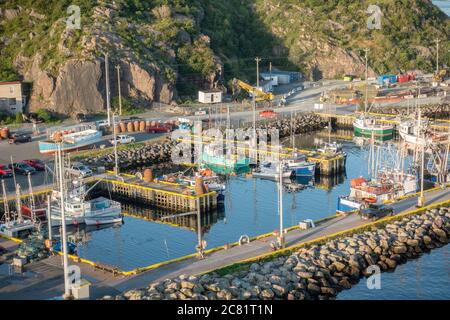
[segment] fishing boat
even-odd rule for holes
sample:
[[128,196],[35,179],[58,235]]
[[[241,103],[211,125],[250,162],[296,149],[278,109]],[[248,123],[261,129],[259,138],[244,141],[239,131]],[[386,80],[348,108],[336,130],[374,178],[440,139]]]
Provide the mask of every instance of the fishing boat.
[[[85,224],[91,225],[108,224],[122,221],[121,210],[121,203],[102,197],[87,201],[81,198],[76,198],[68,199],[65,203],[65,222],[67,226]],[[52,206],[51,213],[51,222],[53,227],[60,226],[62,223],[60,206],[56,205]]]
[[305,155],[295,153],[291,156],[283,159],[283,161],[286,165],[288,169],[293,171],[295,176],[299,177],[304,176],[314,176],[316,167],[316,164],[312,162],[308,162]]
[[245,156],[237,155],[228,155],[214,145],[209,145],[205,147],[204,151],[201,156],[201,162],[203,166],[212,170],[217,173],[221,174],[240,173],[245,172],[249,170],[250,162],[250,158]]
[[17,238],[21,238],[24,236],[30,234],[34,230],[35,226],[34,222],[30,219],[26,219],[22,216],[21,207],[22,207],[21,202],[20,187],[18,184],[16,187],[16,204],[17,212],[10,212],[9,207],[6,191],[4,180],[2,180],[3,206],[4,204],[4,214],[0,223],[0,234],[7,237]]
[[39,141],[39,150],[41,154],[52,154],[56,152],[58,143],[58,138],[63,140],[62,145],[62,151],[70,151],[82,149],[92,145],[101,141],[102,133],[101,131],[92,129],[88,129],[83,131],[65,134],[59,133],[59,135],[55,134],[53,135],[55,139],[45,140],[47,141]]
[[[197,175],[202,177],[204,185],[206,185],[209,191],[222,192],[226,190],[226,188],[225,184],[221,183],[220,178],[216,175],[209,176]],[[194,177],[182,177],[181,180],[181,184],[184,184],[190,187],[195,188],[196,182],[196,176],[192,176]]]
[[433,132],[430,129],[429,122],[426,120],[408,120],[401,122],[399,128],[399,133],[402,139],[406,142],[412,145],[427,146],[432,145],[445,144],[449,143],[449,136],[447,133]]
[[[253,172],[253,177],[257,178],[273,180],[279,179],[280,173],[280,167],[278,163],[267,162],[260,165],[259,169]],[[282,171],[282,176],[284,179],[288,178],[288,179],[295,176],[295,171],[286,164],[283,164]]]
[[394,132],[394,125],[388,124],[377,124],[375,117],[370,117],[363,115],[358,118],[353,122],[354,132],[355,136],[360,137],[372,137],[372,135],[378,138],[383,138],[383,140],[392,139]]
[[360,209],[365,207],[371,203],[381,204],[387,201],[392,201],[409,194],[415,193],[418,189],[419,183],[419,179],[417,173],[413,169],[405,170],[405,160],[403,147],[398,150],[392,145],[381,145],[375,149],[374,141],[372,141],[371,158],[369,161],[369,169],[371,178],[367,179],[363,177],[356,178],[351,180],[350,194],[348,196],[338,197],[337,212],[347,212]]

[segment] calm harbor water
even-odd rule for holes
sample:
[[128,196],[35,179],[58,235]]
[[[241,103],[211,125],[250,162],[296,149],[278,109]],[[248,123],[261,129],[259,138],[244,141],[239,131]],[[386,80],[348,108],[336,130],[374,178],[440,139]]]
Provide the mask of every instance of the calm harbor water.
[[[126,217],[123,225],[99,230],[95,229],[72,229],[71,236],[78,244],[78,254],[84,258],[118,267],[123,270],[129,270],[194,253],[197,242],[196,221],[194,216],[163,220],[172,224],[145,220],[133,217]],[[278,228],[279,224],[277,186],[273,181],[255,179],[243,176],[232,177],[226,182],[225,205],[223,211],[209,215],[203,225],[203,235],[207,243],[207,249],[238,241],[241,235],[254,236],[270,232]],[[284,225],[287,227],[295,225],[305,219],[319,219],[335,214],[338,196],[348,194],[349,190],[349,181],[353,178],[367,174],[367,147],[362,148],[351,142],[343,142],[344,148],[348,155],[346,175],[315,181],[299,181],[305,184],[313,185],[295,193],[284,190]],[[297,147],[311,148],[321,140],[314,135],[297,138]],[[151,217],[164,215],[147,208],[143,209],[126,207],[125,212]]]
[[398,266],[394,273],[381,273],[381,286],[380,290],[369,290],[366,284],[366,280],[362,279],[358,284],[349,290],[343,291],[336,297],[340,300],[391,300],[395,299],[399,300],[404,299],[425,300],[450,300],[450,245],[434,250],[418,259],[409,261],[405,264]]

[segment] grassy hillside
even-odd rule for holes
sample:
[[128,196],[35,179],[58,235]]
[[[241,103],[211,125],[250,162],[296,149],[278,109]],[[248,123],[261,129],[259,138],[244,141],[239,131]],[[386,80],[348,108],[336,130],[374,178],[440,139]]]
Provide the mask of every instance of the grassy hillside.
[[[450,38],[450,19],[427,0],[382,0],[376,1],[383,11],[382,30],[369,30],[366,25],[368,15],[365,10],[374,1],[364,0],[154,0],[115,0],[115,7],[102,1],[88,0],[9,0],[0,3],[0,9],[17,9],[10,19],[2,18],[0,24],[0,80],[13,80],[21,77],[16,61],[18,55],[30,58],[39,52],[42,57],[41,68],[55,75],[67,59],[88,59],[102,54],[97,46],[93,51],[86,50],[83,36],[97,36],[101,45],[104,35],[113,34],[123,44],[123,48],[114,52],[117,59],[124,53],[119,50],[130,52],[142,64],[156,66],[162,70],[166,81],[177,86],[181,94],[191,94],[197,87],[191,81],[192,77],[208,81],[217,68],[218,61],[224,65],[225,81],[238,77],[251,81],[255,76],[255,56],[264,58],[261,68],[267,67],[269,60],[277,67],[300,70],[308,74],[322,60],[332,57],[337,48],[353,52],[360,57],[365,46],[371,48],[370,63],[375,72],[381,73],[420,69],[428,72],[435,69],[433,38],[438,37],[443,40]],[[65,31],[66,8],[70,5],[80,5],[82,15],[82,30]],[[443,41],[441,52],[441,61],[450,65],[449,43]],[[102,16],[107,7],[112,9],[112,19]]]

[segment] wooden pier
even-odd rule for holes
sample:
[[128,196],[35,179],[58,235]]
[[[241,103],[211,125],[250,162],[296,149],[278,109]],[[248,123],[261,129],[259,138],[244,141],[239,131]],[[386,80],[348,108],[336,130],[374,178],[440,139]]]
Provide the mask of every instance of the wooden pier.
[[133,176],[123,176],[117,177],[113,175],[104,175],[98,182],[96,189],[109,193],[115,198],[120,198],[124,200],[145,205],[150,205],[158,208],[162,208],[172,210],[176,212],[197,212],[199,206],[201,212],[209,212],[217,209],[217,192],[211,192],[200,195],[195,194],[194,190],[185,186],[173,183],[157,182],[148,182]]
[[[362,114],[357,112],[358,113],[344,114],[336,114],[318,113],[314,113],[319,116],[328,122],[331,120],[332,127],[347,128],[353,128],[353,123],[356,118]],[[388,114],[368,113],[371,117],[375,117],[377,123],[383,124],[389,123],[394,125],[396,130],[402,119],[406,119],[410,117],[400,115]],[[449,129],[449,125],[448,120],[444,119],[436,119],[431,126],[434,130],[439,131],[443,131],[447,132]]]

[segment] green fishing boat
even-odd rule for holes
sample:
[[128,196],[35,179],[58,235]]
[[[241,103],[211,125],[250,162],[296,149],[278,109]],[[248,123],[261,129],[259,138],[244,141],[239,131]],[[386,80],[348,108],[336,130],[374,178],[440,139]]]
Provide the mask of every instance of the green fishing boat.
[[201,159],[202,166],[210,169],[219,174],[244,173],[250,171],[250,158],[245,156],[233,155],[228,155],[216,148],[211,148],[207,146],[202,154]]
[[363,117],[358,118],[353,122],[354,132],[355,136],[362,137],[366,137],[371,138],[373,135],[377,138],[381,138],[385,141],[393,138],[394,130],[394,126],[390,124],[377,124],[375,118],[365,116],[361,116]]

